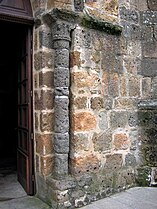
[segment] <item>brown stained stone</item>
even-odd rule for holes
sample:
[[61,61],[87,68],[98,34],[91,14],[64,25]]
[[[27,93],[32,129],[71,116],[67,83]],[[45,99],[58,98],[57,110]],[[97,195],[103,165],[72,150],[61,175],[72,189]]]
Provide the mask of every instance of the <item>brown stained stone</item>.
[[35,109],[38,110],[52,110],[53,108],[53,102],[54,102],[53,98],[53,94],[52,90],[38,90],[40,91],[35,91]]
[[137,77],[133,76],[129,78],[129,95],[133,97],[139,97],[140,95],[140,79]]
[[46,72],[40,72],[39,75],[39,87],[44,87],[53,88],[54,86],[54,75],[52,71],[48,71]]
[[52,156],[41,156],[40,160],[41,164],[41,174],[45,176],[51,175],[54,167],[54,157]]
[[113,172],[117,170],[122,168],[123,159],[122,158],[122,154],[109,154],[111,155],[106,155],[106,159],[105,168],[104,166],[105,171],[109,172]]
[[39,134],[35,134],[36,146],[36,152],[39,154],[44,156],[45,155],[52,154],[53,152],[53,138],[52,134],[45,134],[43,135]]
[[72,102],[74,106],[78,109],[85,109],[87,106],[87,97],[81,96],[83,97],[78,97],[74,98]]
[[95,51],[92,56],[91,60],[95,63],[98,64],[100,62],[101,56],[100,55],[100,51]]
[[71,159],[71,170],[72,174],[77,175],[87,173],[93,172],[97,172],[99,169],[100,163],[98,159],[95,155],[91,154],[88,155],[79,157],[74,157],[76,158]]
[[114,137],[113,146],[115,150],[124,150],[128,149],[130,145],[130,141],[128,137],[125,133],[117,133],[119,134],[115,134]]
[[118,15],[118,0],[105,0],[104,3],[104,10],[110,13],[110,14],[117,15]]
[[54,0],[52,1],[53,0],[48,0],[47,3],[47,9],[51,9],[54,8]]
[[115,97],[119,95],[118,88],[119,90],[118,86],[119,88],[119,77],[117,73],[110,73],[109,76],[109,87],[108,85],[109,91],[109,95],[113,97]]
[[94,134],[92,138],[93,143],[94,147],[94,151],[100,151],[98,152],[107,151],[111,149],[112,134],[110,132],[106,132],[104,133],[98,133],[100,134],[94,133]]
[[99,110],[103,108],[104,106],[104,99],[101,97],[92,97],[91,100],[91,108],[95,110]]
[[79,112],[81,113],[76,113],[72,115],[72,129],[75,131],[81,132],[82,131],[89,131],[95,129],[97,124],[96,118],[92,113],[88,112]]
[[122,76],[121,78],[120,76],[120,95],[123,96],[127,96],[127,84],[126,77]]
[[53,61],[54,61],[53,54],[52,52],[41,51],[36,53],[35,52],[34,59],[34,67],[36,71],[41,70],[43,68],[48,68],[52,69]]
[[80,53],[81,54],[79,51],[74,51],[70,53],[70,67],[72,67],[76,66],[80,67],[81,63]]
[[115,99],[115,108],[126,109],[131,109],[136,107],[136,105],[135,100],[127,98],[117,98],[119,99]]
[[106,95],[108,95],[108,87],[109,83],[108,78],[108,73],[104,72],[102,78],[103,94]]
[[72,75],[72,82],[76,87],[81,88],[85,87],[92,88],[96,87],[98,85],[100,81],[97,73],[89,72],[89,73],[86,71],[82,71],[84,72],[74,72]]
[[46,131],[51,132],[54,130],[54,113],[50,112],[42,112],[40,115],[40,128],[42,132]]

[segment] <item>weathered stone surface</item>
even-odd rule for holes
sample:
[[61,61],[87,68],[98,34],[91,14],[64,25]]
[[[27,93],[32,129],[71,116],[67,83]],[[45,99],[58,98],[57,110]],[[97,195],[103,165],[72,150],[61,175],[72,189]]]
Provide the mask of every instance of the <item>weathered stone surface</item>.
[[92,97],[91,100],[91,108],[95,110],[99,110],[103,108],[104,106],[104,98],[100,97]]
[[87,71],[81,71],[83,72],[78,72],[72,73],[72,82],[75,86],[76,84],[76,87],[80,88],[87,87],[93,88],[93,87],[97,86],[98,82],[99,82],[99,78],[97,74],[98,73],[94,73],[92,72],[88,73]]
[[37,134],[35,135],[36,145],[36,151],[37,153],[42,155],[45,156],[43,155],[53,154],[53,138],[52,134]]
[[39,48],[42,48],[43,46],[50,49],[52,48],[52,35],[50,30],[46,30],[42,29],[44,30],[39,31]]
[[128,153],[125,157],[125,165],[128,166],[136,166],[136,159],[134,155],[130,153]]
[[115,99],[115,108],[120,109],[132,109],[136,107],[136,103],[134,99],[129,99],[131,98],[127,99],[129,98],[117,98],[119,99]]
[[82,174],[86,172],[86,173],[97,172],[99,169],[99,161],[97,157],[92,154],[87,155],[78,157],[76,157],[72,159],[71,160],[70,171],[71,169],[72,174],[77,175],[78,175]]
[[56,178],[59,178],[60,177],[68,174],[68,154],[59,154],[55,153],[54,160],[54,171],[56,175]]
[[143,12],[141,16],[141,23],[145,25],[149,25],[147,26],[152,25],[157,25],[157,11],[145,11],[147,12]]
[[96,122],[97,124],[96,117],[94,115],[89,112],[79,112],[81,113],[76,113],[72,115],[72,127],[73,131],[77,131],[79,132],[84,131],[88,131],[96,128]]
[[70,53],[70,67],[74,67],[75,66],[80,67],[81,63],[80,53],[81,54],[79,51],[74,51]]
[[43,90],[39,91],[36,91],[35,94],[35,109],[38,110],[52,110],[54,106],[54,95],[52,91],[52,90]]
[[113,148],[116,150],[127,150],[130,146],[130,141],[128,137],[125,133],[118,133],[114,135]]
[[54,129],[54,113],[50,112],[42,112],[40,115],[40,129],[43,133],[45,131],[49,132],[52,132]]
[[122,127],[121,128],[126,126],[128,122],[128,117],[126,112],[124,111],[120,111],[116,112],[114,111],[112,112],[111,113],[110,120],[110,124],[111,128],[118,128]]
[[129,78],[129,95],[132,97],[139,97],[140,95],[140,82],[139,78],[138,78],[134,76],[133,76]]
[[69,101],[68,97],[56,97],[55,100],[55,114],[54,112],[55,127],[54,125],[55,132],[60,133],[67,133],[69,130],[69,111],[68,113],[69,105]]
[[44,72],[40,72],[39,75],[39,87],[44,87],[53,88],[54,86],[54,79],[53,81],[54,77],[54,73],[51,71],[48,71]]
[[126,9],[123,7],[121,8],[120,9],[120,18],[123,20],[125,20],[129,22],[136,23],[137,24],[139,20],[139,16],[137,11],[135,10],[130,10]]
[[69,74],[69,70],[68,68],[60,67],[56,67],[54,70],[54,83],[55,87],[69,87],[69,79],[70,75]]
[[148,2],[148,7],[150,10],[154,10],[157,11],[157,2],[154,0],[150,0],[146,1]]
[[86,109],[87,107],[87,97],[83,96],[78,97],[74,98],[72,102],[74,106],[78,109]]
[[99,114],[99,121],[98,125],[99,123],[99,128],[102,130],[107,130],[108,128],[108,121],[107,112],[105,111],[101,111]]
[[78,134],[74,134],[71,136],[70,145],[70,149],[71,153],[70,154],[72,155],[76,153],[82,152],[84,149],[84,151],[88,151],[90,148],[90,141],[88,135],[89,134],[81,133],[76,133]]
[[94,151],[102,152],[103,151],[109,151],[111,149],[112,135],[110,131],[109,132],[105,133],[107,132],[103,133],[105,132],[99,133],[94,133],[93,138],[92,136],[92,140],[94,145]]
[[114,155],[109,154],[111,155],[106,155],[106,161],[105,166],[104,168],[106,172],[114,172],[119,169],[122,168],[122,155],[120,154],[112,154]]
[[41,162],[41,174],[45,176],[47,176],[51,174],[54,167],[54,158],[51,156],[42,156],[40,160]]

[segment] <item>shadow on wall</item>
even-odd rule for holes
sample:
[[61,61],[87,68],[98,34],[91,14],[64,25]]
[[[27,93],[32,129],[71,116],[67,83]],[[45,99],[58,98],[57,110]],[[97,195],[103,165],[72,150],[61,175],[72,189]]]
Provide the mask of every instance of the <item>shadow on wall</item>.
[[139,131],[139,143],[140,151],[142,159],[142,164],[141,168],[138,169],[138,181],[139,185],[144,186],[157,186],[157,100],[145,100],[138,103],[138,111]]

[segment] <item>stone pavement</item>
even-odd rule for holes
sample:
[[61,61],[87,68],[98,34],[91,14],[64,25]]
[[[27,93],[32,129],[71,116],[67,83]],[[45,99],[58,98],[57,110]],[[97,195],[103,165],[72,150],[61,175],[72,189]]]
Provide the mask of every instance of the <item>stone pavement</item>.
[[[81,208],[84,209],[157,209],[157,187],[149,187],[145,188],[141,187],[135,187],[120,193],[111,196],[95,202],[87,206]],[[0,209],[51,209],[49,206],[37,198],[35,197],[27,196],[27,195],[21,186],[17,181],[17,178],[16,173],[11,172],[11,173],[5,171],[5,173],[0,172]]]
[[109,197],[106,198],[95,202],[87,206],[80,208],[83,209],[157,209],[157,187],[146,187],[148,188],[142,187],[135,187],[120,193],[118,193]]

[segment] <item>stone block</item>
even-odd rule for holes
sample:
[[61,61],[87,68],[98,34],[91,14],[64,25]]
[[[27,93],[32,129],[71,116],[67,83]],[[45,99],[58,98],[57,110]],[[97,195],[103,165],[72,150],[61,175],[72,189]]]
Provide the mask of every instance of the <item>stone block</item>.
[[148,98],[151,96],[151,78],[146,78],[148,77],[142,79],[142,96]]
[[120,154],[108,154],[110,155],[106,155],[106,162],[104,168],[106,172],[114,172],[122,168],[122,162],[123,164],[122,155]]
[[128,115],[128,125],[131,127],[137,127],[139,123],[138,118],[138,113],[134,111],[135,112],[129,112]]
[[137,11],[135,10],[129,10],[124,7],[121,7],[119,13],[120,11],[120,18],[123,20],[137,24],[139,21],[139,15]]
[[54,73],[51,71],[47,71],[45,72],[40,72],[39,75],[39,87],[44,87],[53,88],[54,86]]
[[113,149],[117,151],[122,150],[127,150],[130,146],[130,140],[126,133],[116,133],[115,135],[114,133],[113,139],[114,137],[113,144]]
[[99,123],[99,128],[102,130],[107,130],[108,128],[108,121],[107,112],[105,111],[101,111],[99,114],[99,120],[98,125]]
[[57,178],[59,178],[60,177],[68,174],[68,154],[59,154],[55,153],[54,160],[54,170],[56,177]]
[[116,109],[134,109],[136,107],[136,103],[135,99],[125,98],[118,98],[114,100],[116,101],[115,102],[114,105]]
[[54,83],[55,87],[69,87],[69,79],[70,75],[69,74],[69,70],[68,68],[58,67],[54,69]]
[[49,49],[52,49],[52,35],[50,30],[44,28],[43,27],[41,31],[39,31],[39,46],[40,48],[45,47]]
[[57,98],[56,96],[55,101],[55,111],[54,116],[55,124],[54,126],[55,132],[60,133],[67,133],[69,130],[69,101],[68,97],[59,97]]
[[42,175],[47,176],[51,174],[52,174],[52,172],[54,168],[54,157],[52,156],[41,156],[40,160],[41,164],[41,173]]
[[136,164],[136,159],[134,155],[130,153],[128,153],[125,157],[125,164],[126,166],[130,166],[135,167],[137,163]]
[[91,100],[91,108],[94,110],[99,110],[103,108],[104,108],[104,98],[100,97],[92,97]]
[[75,108],[80,109],[86,109],[87,107],[87,97],[85,96],[79,96],[81,97],[76,97],[72,99],[72,104],[73,104]]
[[150,42],[146,41],[148,42],[143,43],[143,48],[142,46],[143,50],[143,56],[147,58],[156,58],[157,56],[157,44],[155,40],[154,40]]
[[138,73],[140,74],[147,77],[152,77],[157,76],[157,72],[156,68],[157,64],[157,59],[155,58],[146,58],[142,60],[141,67],[141,71]]
[[77,51],[74,51],[70,53],[70,67],[74,67],[75,66],[80,67],[81,65],[81,56],[80,58],[81,52]]
[[123,27],[123,36],[128,39],[135,40],[141,40],[141,27],[139,25],[135,24],[130,24],[129,22],[123,21],[122,20],[121,24]]
[[69,140],[58,140],[58,138],[55,138],[54,141],[54,151],[59,154],[65,154],[69,153]]
[[42,90],[40,91],[35,91],[34,96],[35,94],[35,109],[38,110],[52,110],[54,106],[54,95],[52,91],[53,90]]
[[110,127],[114,129],[119,128],[124,128],[128,123],[128,116],[126,111],[112,111],[110,115]]
[[40,129],[43,133],[45,131],[49,132],[52,132],[54,129],[54,113],[50,112],[41,112],[40,117]]
[[141,23],[144,25],[149,25],[147,26],[153,25],[157,25],[157,11],[146,11],[142,13],[141,16]]
[[36,144],[36,152],[41,155],[43,156],[46,155],[53,154],[53,138],[52,134],[37,134],[36,132],[35,136]]
[[41,70],[43,68],[47,68],[52,69],[53,67],[54,59],[54,55],[52,51],[49,52],[45,51],[41,51],[39,52],[34,54],[34,67],[36,71]]
[[129,83],[128,81],[129,85],[129,95],[132,97],[139,97],[140,95],[140,79],[138,77],[134,76],[133,76],[129,78]]
[[69,51],[69,45],[70,45],[69,41],[61,40],[55,40],[53,43],[53,48],[56,49],[68,49]]
[[98,159],[95,155],[91,154],[88,154],[83,156],[77,157],[76,157],[70,160],[70,169],[72,174],[76,175],[80,175],[80,174],[96,172],[99,170],[100,164],[99,160]]
[[72,130],[75,131],[81,132],[82,131],[88,131],[92,130],[96,128],[97,122],[95,115],[91,114],[93,113],[87,112],[78,112],[80,113],[76,113],[72,115]]
[[68,68],[69,66],[69,50],[67,49],[56,49],[55,52],[55,61],[54,59],[55,68],[60,68],[60,67],[64,68]]
[[83,151],[88,151],[90,148],[90,140],[88,134],[84,133],[78,133],[76,134],[77,133],[71,135],[70,146],[71,151],[70,155],[72,156],[76,154],[77,153],[81,153]]
[[148,4],[148,8],[151,10],[157,11],[157,4],[156,0],[147,0]]
[[87,87],[92,89],[96,87],[98,86],[96,85],[98,85],[100,81],[99,77],[97,73],[93,72],[81,71],[83,72],[76,72],[72,73],[71,79],[72,79],[71,81],[74,85],[75,86],[78,88],[82,88]]
[[110,132],[101,132],[99,133],[94,133],[92,139],[92,140],[94,147],[94,151],[103,152],[109,151],[111,149],[112,135]]
[[142,33],[142,34],[141,38],[144,43],[147,42],[148,42],[152,41],[154,37],[153,36],[154,30],[153,32],[153,27],[152,26],[144,25],[141,27]]

